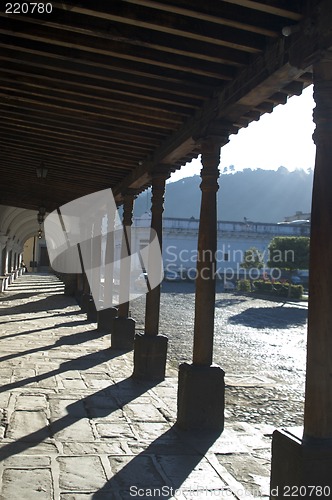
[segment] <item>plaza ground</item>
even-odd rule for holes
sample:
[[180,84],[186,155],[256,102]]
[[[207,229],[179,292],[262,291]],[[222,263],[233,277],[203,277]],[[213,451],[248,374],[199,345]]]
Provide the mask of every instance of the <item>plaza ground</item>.
[[[226,371],[226,398],[225,429],[221,436],[192,434],[180,431],[176,426],[177,364],[183,361],[191,361],[193,323],[194,289],[191,283],[164,283],[162,288],[160,332],[169,335],[169,345],[167,375],[165,381],[156,385],[132,380],[133,354],[111,350],[109,336],[97,332],[96,323],[88,323],[74,300],[63,295],[63,285],[54,276],[27,274],[18,279],[0,299],[0,339],[2,350],[0,369],[2,384],[0,397],[1,417],[1,496],[4,500],[35,499],[69,500],[151,498],[152,488],[161,493],[161,498],[268,498],[271,434],[276,427],[302,425],[305,364],[306,321],[306,303],[277,303],[221,292],[217,292],[214,360]],[[137,321],[137,331],[144,329],[144,297],[131,304],[132,315]]]

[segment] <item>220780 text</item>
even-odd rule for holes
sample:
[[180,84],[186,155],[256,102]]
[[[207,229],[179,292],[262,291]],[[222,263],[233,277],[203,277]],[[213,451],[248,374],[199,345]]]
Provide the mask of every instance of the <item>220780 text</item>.
[[26,2],[20,3],[5,3],[5,13],[10,14],[51,14],[53,9],[52,3],[34,3]]

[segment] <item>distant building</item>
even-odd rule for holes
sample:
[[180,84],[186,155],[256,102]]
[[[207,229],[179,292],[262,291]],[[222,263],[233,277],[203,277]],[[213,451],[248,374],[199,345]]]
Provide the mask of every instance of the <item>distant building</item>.
[[[245,251],[254,246],[262,253],[265,265],[269,258],[268,247],[274,236],[309,236],[310,226],[306,224],[289,223],[285,224],[252,222],[244,218],[244,222],[218,221],[218,243],[216,256],[217,264],[216,272],[220,275],[236,273],[240,274],[244,272],[240,266],[243,261]],[[194,218],[187,219],[183,218],[167,218],[163,219],[163,261],[165,270],[175,272],[179,271],[186,274],[195,279],[197,256],[197,243],[199,220]],[[150,226],[150,217],[147,213],[140,217],[134,219],[135,235],[135,247],[137,251],[147,244],[148,235],[147,230]]]
[[310,222],[311,218],[311,213],[304,213],[301,211],[296,211],[295,215],[288,216],[284,218],[284,222],[302,221],[306,221]]

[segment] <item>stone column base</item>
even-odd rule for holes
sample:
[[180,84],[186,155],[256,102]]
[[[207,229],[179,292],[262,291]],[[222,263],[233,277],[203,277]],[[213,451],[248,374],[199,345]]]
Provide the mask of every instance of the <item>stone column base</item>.
[[118,311],[116,307],[109,307],[111,308],[103,309],[99,310],[97,314],[97,329],[98,331],[110,334],[113,332],[114,320],[114,319],[117,315]]
[[134,366],[133,377],[139,379],[154,381],[162,381],[165,377],[166,363],[168,339],[166,336],[162,335],[151,336],[149,335],[138,333],[135,338],[134,347]]
[[113,318],[113,327],[111,337],[111,349],[127,350],[128,351],[133,350],[134,346],[135,328],[135,320],[132,318],[118,317]]
[[297,429],[275,430],[273,434],[272,445],[271,482],[270,499],[283,499],[287,497],[295,496],[305,498],[332,498],[332,440],[312,440],[305,443],[297,432]]
[[87,321],[92,322],[97,322],[97,310],[94,301],[92,297],[90,297],[87,308]]
[[60,278],[63,282],[65,286],[64,293],[65,296],[74,296],[76,288],[76,275],[74,274],[61,274],[61,278]]
[[222,432],[224,427],[224,395],[225,389],[224,378],[225,372],[217,365],[205,366],[184,363],[179,366],[179,372],[177,412],[177,425],[184,430],[218,431]]
[[89,304],[91,296],[90,294],[83,293],[81,297],[80,304],[79,303],[82,312],[86,313],[88,309]]

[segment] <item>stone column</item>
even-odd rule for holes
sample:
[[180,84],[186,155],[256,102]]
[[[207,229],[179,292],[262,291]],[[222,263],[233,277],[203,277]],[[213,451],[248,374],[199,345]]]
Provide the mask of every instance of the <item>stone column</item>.
[[8,238],[4,233],[0,233],[0,255],[1,263],[0,274],[3,275],[6,273],[6,258],[5,251],[6,245]]
[[13,275],[12,271],[13,271],[12,267],[13,249],[14,243],[13,241],[9,239],[7,242],[7,249],[6,264],[5,269],[6,267],[6,273],[8,276],[8,284],[12,284],[13,280]]
[[[133,377],[148,380],[163,380],[165,376],[167,349],[168,338],[164,335],[159,335],[160,295],[160,284],[147,292],[146,298],[145,321],[145,329],[144,334],[136,334],[134,346],[134,368]],[[162,250],[162,219],[166,179],[170,176],[170,166],[164,165],[160,165],[154,169],[152,175],[151,224],[151,228],[157,235]],[[155,267],[161,264],[157,261]],[[150,265],[150,253],[149,255],[149,267]]]
[[61,279],[63,282],[65,286],[64,291],[64,295],[67,296],[73,297],[75,295],[76,285],[76,274],[71,274],[67,273],[65,274],[61,274]]
[[136,195],[136,191],[128,189],[123,196],[124,201],[123,206],[123,231],[121,247],[120,279],[118,316],[113,321],[113,329],[111,337],[111,346],[113,349],[132,350],[134,345],[135,327],[135,320],[129,316],[129,311],[131,268],[131,262],[128,258],[131,254],[131,228],[132,224],[134,200]]
[[331,284],[332,268],[332,152],[331,144],[332,136],[332,53],[331,60],[314,64],[314,97],[316,104],[314,112],[314,120],[316,124],[316,129],[313,136],[316,147],[316,154],[311,219],[310,269],[309,292],[307,356],[307,366],[305,400],[304,427],[304,438],[309,439],[330,439],[332,444],[332,334]]
[[271,487],[273,492],[279,487],[279,495],[272,498],[284,498],[281,493],[287,485],[324,487],[329,487],[332,493],[332,315],[332,295],[331,291],[332,259],[332,152],[331,144],[332,136],[332,53],[328,58],[327,53],[322,60],[313,66],[314,82],[314,97],[316,104],[314,119],[316,126],[313,138],[316,145],[316,154],[311,219],[310,264],[308,316],[307,351],[307,365],[305,395],[304,426],[303,436],[292,430],[275,431],[273,435],[272,448]]
[[[87,302],[87,321],[95,323],[97,322],[97,310],[96,303],[99,303],[99,296],[93,297],[91,292],[96,289],[95,284],[97,280],[100,284],[100,276],[96,276],[93,271],[92,273],[89,269],[93,269],[96,267],[96,259],[98,262],[98,256],[95,254],[100,253],[99,239],[94,240],[94,233],[95,225],[99,223],[99,219],[96,213],[92,219],[91,217],[87,225],[87,229],[88,233],[86,238],[90,240],[89,250],[88,254],[85,256],[90,257],[90,264],[88,269],[87,265],[85,270],[87,275],[89,286],[89,296]],[[84,261],[83,264],[84,267]]]
[[3,291],[7,289],[9,280],[8,276],[6,276],[6,268],[8,255],[6,245],[8,238],[4,233],[0,233],[0,265],[1,263],[0,271],[1,281],[0,286],[0,290]]
[[104,288],[104,307],[98,311],[97,318],[98,328],[97,326],[98,331],[110,334],[113,332],[114,324],[114,319],[117,315],[118,309],[112,305],[114,301],[114,266],[115,244],[114,232],[115,226],[115,213],[108,213],[106,245],[105,256],[105,265]]
[[81,273],[76,275],[76,281],[75,294],[75,298],[79,306],[80,305],[81,307],[83,292],[84,294],[84,275]]
[[218,366],[212,365],[213,351],[215,292],[216,254],[217,244],[217,199],[220,153],[220,147],[228,142],[228,130],[221,129],[218,136],[209,136],[201,141],[201,156],[202,166],[201,175],[202,181],[200,187],[202,192],[198,242],[197,275],[196,282],[194,337],[193,364],[183,363],[179,368],[178,406],[177,424],[184,429],[217,430],[222,432],[224,423],[224,371]]

